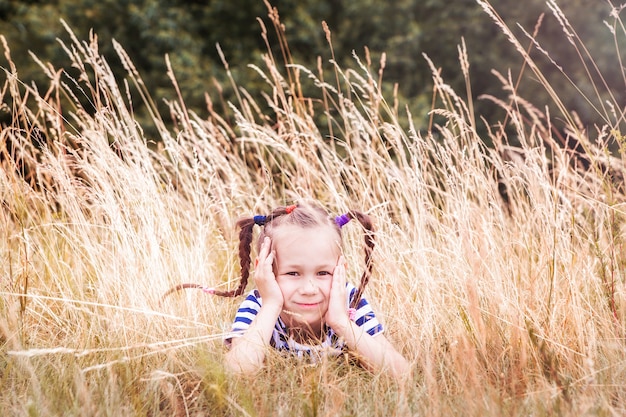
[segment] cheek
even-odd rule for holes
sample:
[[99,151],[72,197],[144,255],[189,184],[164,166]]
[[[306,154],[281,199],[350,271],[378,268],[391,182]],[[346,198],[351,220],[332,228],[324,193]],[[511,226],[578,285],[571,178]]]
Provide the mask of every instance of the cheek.
[[326,298],[329,298],[331,290],[332,283],[332,279],[328,279],[324,280],[318,284],[321,291],[322,291]]
[[296,286],[291,282],[287,279],[283,279],[277,278],[277,283],[281,292],[285,297],[291,294],[295,291]]

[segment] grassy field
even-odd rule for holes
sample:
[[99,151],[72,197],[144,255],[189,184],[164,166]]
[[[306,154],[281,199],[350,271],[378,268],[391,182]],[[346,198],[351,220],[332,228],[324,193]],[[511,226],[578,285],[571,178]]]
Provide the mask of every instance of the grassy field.
[[[239,100],[230,106],[237,122],[229,122],[212,109],[217,97],[207,98],[207,112],[202,117],[187,110],[183,97],[169,104],[170,114],[160,114],[120,45],[117,49],[129,72],[126,80],[115,79],[92,39],[66,44],[67,58],[79,75],[70,80],[57,69],[41,64],[51,83],[37,90],[21,82],[16,68],[7,68],[0,92],[0,104],[10,110],[14,121],[0,130],[0,386],[0,414],[22,416],[215,415],[252,416],[418,415],[435,416],[617,416],[626,414],[626,247],[622,104],[605,99],[604,126],[582,128],[567,109],[552,115],[526,101],[513,80],[502,77],[506,115],[484,138],[478,136],[472,102],[451,90],[433,67],[434,100],[431,127],[419,131],[398,121],[406,112],[381,95],[378,62],[324,74],[267,57],[267,67],[257,69],[267,80],[265,102],[255,102],[238,84]],[[241,299],[224,299],[191,290],[160,300],[167,288],[185,281],[231,289],[238,282],[236,219],[304,198],[316,198],[337,214],[352,208],[368,211],[377,224],[374,276],[366,292],[386,327],[387,336],[414,365],[414,378],[405,385],[365,371],[342,358],[313,366],[275,355],[255,378],[235,377],[224,372],[222,339]],[[345,249],[354,283],[362,269],[361,236],[356,228],[347,227]],[[152,112],[154,138],[137,121],[127,88],[134,84]],[[550,91],[550,83],[528,57],[526,67]],[[301,86],[316,87],[317,100],[303,96]],[[563,145],[566,137],[578,144],[580,154]],[[598,84],[599,95],[621,87]],[[554,129],[552,119],[562,120],[564,128]],[[525,55],[526,45],[511,43]],[[467,59],[460,47],[460,66]]]

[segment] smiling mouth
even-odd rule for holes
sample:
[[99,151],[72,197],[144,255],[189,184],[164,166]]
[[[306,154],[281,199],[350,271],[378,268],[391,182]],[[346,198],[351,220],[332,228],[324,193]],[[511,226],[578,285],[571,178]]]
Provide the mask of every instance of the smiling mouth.
[[297,303],[295,304],[301,308],[306,309],[318,308],[317,307],[322,303]]

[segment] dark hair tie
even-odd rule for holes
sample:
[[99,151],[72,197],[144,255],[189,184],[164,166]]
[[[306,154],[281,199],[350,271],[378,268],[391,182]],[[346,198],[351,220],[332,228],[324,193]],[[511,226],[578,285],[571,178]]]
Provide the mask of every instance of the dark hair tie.
[[255,215],[253,218],[255,224],[261,226],[265,225],[267,218],[266,216],[262,215]]

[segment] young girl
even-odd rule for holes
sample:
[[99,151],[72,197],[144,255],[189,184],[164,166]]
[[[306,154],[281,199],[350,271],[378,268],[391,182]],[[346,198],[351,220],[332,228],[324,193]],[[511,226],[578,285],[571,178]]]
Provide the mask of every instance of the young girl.
[[[230,296],[242,295],[250,274],[251,259],[250,254],[254,226],[261,227],[253,276],[256,289],[250,292],[237,311],[231,331],[225,342],[229,349],[226,355],[227,366],[237,373],[251,373],[262,367],[269,347],[314,359],[321,354],[338,354],[344,349],[351,353],[368,369],[374,372],[385,371],[398,378],[406,376],[411,372],[408,362],[389,342],[382,333],[383,329],[367,301],[362,295],[372,270],[371,253],[374,245],[371,221],[367,215],[353,211],[332,220],[323,208],[307,204],[276,208],[269,216],[257,216],[241,219],[237,226],[241,228],[239,250],[241,270],[241,282],[236,290],[224,292],[215,291],[215,295]],[[365,270],[358,288],[346,282],[346,267],[341,248],[341,227],[352,219],[358,220],[365,229]]]

